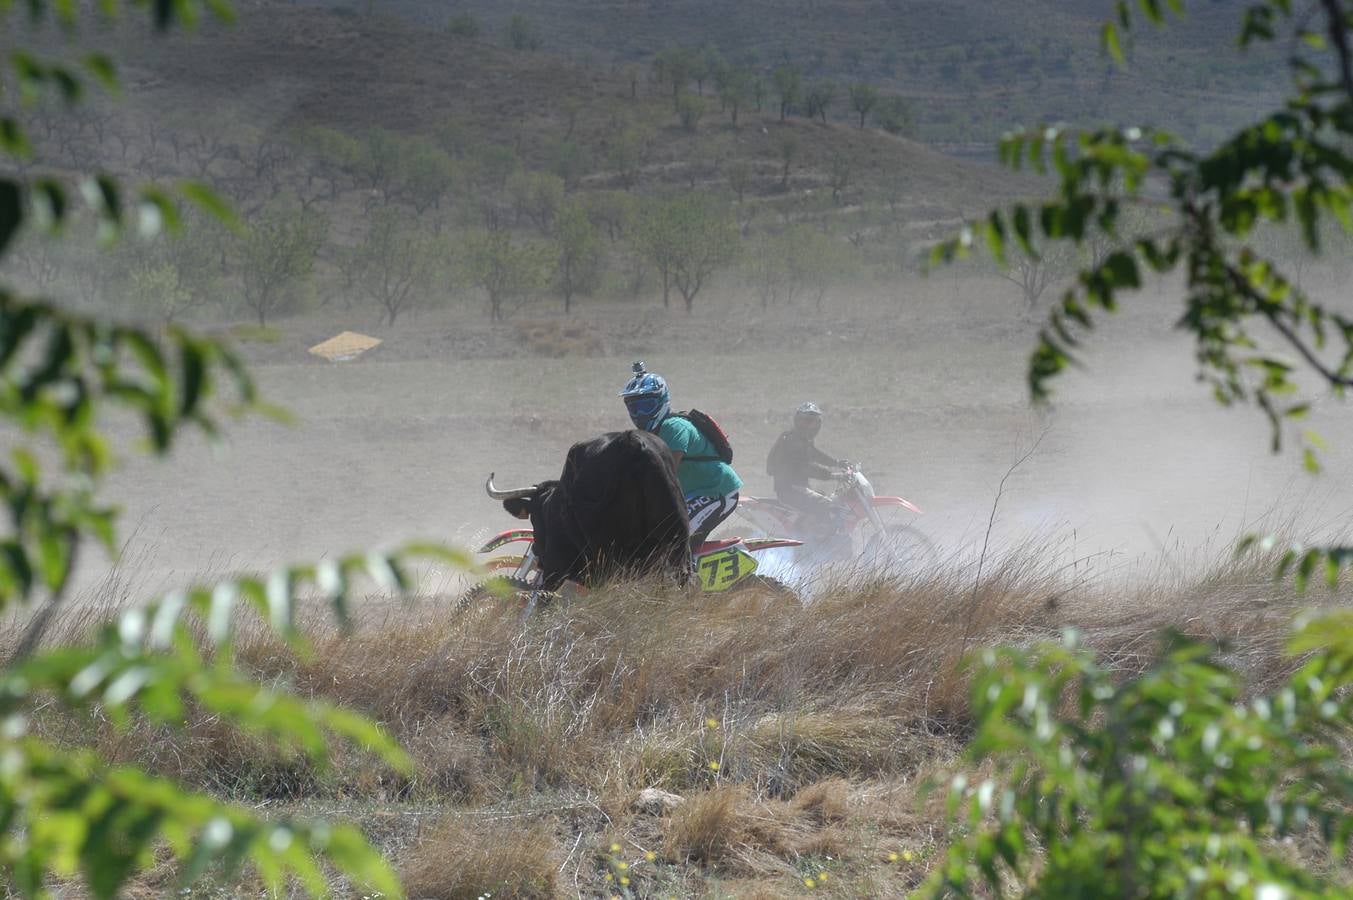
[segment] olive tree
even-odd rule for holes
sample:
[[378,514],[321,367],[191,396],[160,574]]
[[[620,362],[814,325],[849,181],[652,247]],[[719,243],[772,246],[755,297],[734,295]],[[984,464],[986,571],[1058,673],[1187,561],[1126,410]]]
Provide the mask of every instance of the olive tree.
[[531,51],[538,50],[542,43],[537,26],[531,18],[521,14],[513,14],[506,25],[505,34],[508,46],[517,51]]
[[168,326],[187,314],[223,299],[225,292],[225,272],[222,264],[226,235],[219,222],[202,215],[187,216],[178,231],[146,240],[129,239],[122,242],[110,256],[111,268],[121,269],[118,287],[134,311],[152,314]]
[[276,206],[265,211],[246,225],[234,243],[233,254],[240,281],[240,300],[256,317],[259,325],[266,324],[268,316],[298,307],[309,284],[318,252],[327,237],[328,223],[324,217],[312,211]]
[[399,316],[427,298],[442,267],[444,249],[431,228],[395,209],[386,208],[375,211],[370,218],[366,234],[352,253],[353,286],[381,309],[384,322],[393,326]]
[[854,82],[849,87],[848,91],[851,108],[859,117],[859,128],[864,129],[868,114],[878,104],[879,94],[876,88],[864,82]]
[[545,236],[552,232],[555,218],[564,200],[565,186],[562,177],[546,172],[530,172],[519,170],[508,177],[506,189],[518,220],[524,218],[530,222]]
[[483,290],[488,300],[490,316],[493,321],[502,321],[507,305],[522,301],[546,285],[550,271],[548,249],[532,243],[514,242],[510,231],[503,229],[481,231],[465,241],[464,274],[467,281]]
[[785,64],[777,67],[772,74],[773,85],[779,102],[779,119],[783,122],[789,112],[799,101],[803,90],[801,70],[796,66]]
[[836,85],[829,81],[815,83],[809,86],[804,93],[805,111],[810,119],[816,117],[820,118],[822,123],[826,124],[828,110],[835,98],[837,93]]
[[554,280],[555,288],[563,300],[566,313],[571,311],[573,300],[576,295],[590,293],[595,287],[601,273],[602,254],[599,237],[586,208],[579,200],[566,203],[557,220],[554,242],[555,259]]
[[682,295],[686,311],[692,313],[694,300],[712,275],[732,262],[737,253],[739,232],[727,210],[709,198],[699,194],[689,193],[671,199],[652,201],[642,217],[636,246],[662,277],[664,306],[668,306],[671,286],[675,286]]

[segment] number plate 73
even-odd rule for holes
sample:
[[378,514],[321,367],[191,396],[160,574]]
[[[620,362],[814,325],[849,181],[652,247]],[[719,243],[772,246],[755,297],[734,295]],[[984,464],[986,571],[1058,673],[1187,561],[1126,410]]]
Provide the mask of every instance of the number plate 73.
[[757,567],[756,559],[740,547],[731,547],[699,558],[697,564],[697,572],[702,591],[715,592],[727,590],[754,572]]

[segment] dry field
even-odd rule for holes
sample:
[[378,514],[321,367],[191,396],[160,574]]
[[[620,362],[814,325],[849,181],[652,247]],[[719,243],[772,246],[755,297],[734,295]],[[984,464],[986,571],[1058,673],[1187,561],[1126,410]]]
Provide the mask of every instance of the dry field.
[[[220,451],[187,445],[167,464],[132,459],[113,485],[144,591],[175,583],[203,570],[250,569],[418,536],[469,544],[512,523],[481,491],[490,470],[510,484],[554,477],[571,442],[628,425],[616,394],[636,357],[669,377],[677,404],[706,408],[730,429],[738,468],[752,493],[767,492],[764,456],[798,402],[815,399],[828,413],[820,443],[831,453],[861,461],[881,492],[903,494],[926,511],[916,522],[951,556],[968,557],[983,538],[1003,475],[1042,436],[1036,452],[1006,480],[992,533],[993,546],[1015,546],[1035,534],[1056,554],[1046,562],[1104,574],[1127,574],[1165,564],[1187,570],[1195,552],[1218,553],[1243,530],[1282,524],[1307,537],[1337,532],[1353,498],[1353,434],[1337,403],[1319,403],[1310,423],[1330,441],[1322,476],[1306,476],[1294,454],[1270,454],[1266,426],[1255,411],[1219,409],[1193,377],[1190,347],[1164,325],[1176,314],[1165,294],[1150,293],[1091,339],[1082,371],[1068,376],[1051,411],[1029,408],[1022,371],[1036,325],[1006,282],[945,276],[872,285],[828,298],[826,312],[762,310],[721,283],[700,297],[695,317],[649,305],[593,303],[569,319],[533,308],[494,328],[473,308],[422,314],[393,328],[373,329],[367,311],[331,312],[285,323],[277,342],[247,345],[266,397],[295,414],[294,426],[253,419],[236,423]],[[386,343],[358,360],[333,365],[308,356],[303,348],[349,327],[374,334]],[[89,586],[103,573],[90,565],[83,583]]]
[[[1341,533],[1353,435],[1323,406],[1314,419],[1331,443],[1322,477],[1299,476],[1294,458],[1268,456],[1263,424],[1246,412],[1217,410],[1190,379],[1188,348],[1158,324],[1168,299],[1152,294],[1092,342],[1091,371],[1069,378],[1054,412],[1029,411],[1019,380],[1032,326],[1005,285],[941,276],[835,301],[828,314],[763,315],[731,293],[709,295],[723,310],[693,318],[651,307],[591,306],[567,322],[539,312],[493,329],[469,311],[434,315],[376,333],[386,342],[369,356],[341,365],[308,360],[302,349],[316,338],[365,323],[335,314],[287,323],[279,343],[249,347],[267,395],[296,413],[296,426],[240,422],[220,452],[189,446],[164,465],[131,460],[113,486],[135,528],[123,566],[89,566],[82,579],[90,602],[71,610],[56,640],[76,636],[115,604],[135,601],[161,585],[422,534],[464,544],[509,522],[480,489],[490,469],[508,482],[552,476],[570,441],[625,424],[615,394],[631,359],[640,356],[672,380],[678,400],[712,410],[730,427],[751,491],[766,489],[760,458],[795,403],[813,397],[829,411],[823,445],[864,461],[883,490],[905,493],[928,511],[918,521],[945,551],[942,567],[906,581],[818,584],[804,607],[766,611],[627,584],[541,615],[522,631],[510,615],[449,616],[449,599],[464,583],[456,572],[424,571],[421,599],[410,607],[371,597],[356,638],[340,638],[315,611],[311,653],[300,656],[259,634],[243,642],[241,657],[259,677],[353,706],[385,724],[414,756],[415,774],[401,777],[343,749],[326,771],[209,721],[191,721],[185,733],[115,732],[105,721],[47,721],[45,728],[270,812],[353,817],[399,866],[414,897],[679,896],[683,897],[902,896],[924,878],[946,840],[940,800],[924,788],[952,767],[970,729],[962,655],[977,646],[1053,638],[1072,625],[1125,674],[1149,665],[1162,626],[1218,641],[1258,688],[1288,670],[1279,648],[1294,610],[1337,599],[1317,592],[1300,599],[1269,581],[1267,562],[1231,560],[1229,541],[1244,528],[1280,527],[1298,535]],[[168,872],[153,873],[137,889],[161,897]],[[579,356],[550,356],[560,342]]]
[[[1273,591],[1264,565],[1221,564],[1180,581],[1164,571],[1130,589],[1095,588],[1045,564],[1046,546],[1032,543],[987,561],[981,579],[970,565],[906,581],[827,584],[805,608],[758,610],[752,599],[713,603],[647,585],[621,585],[568,607],[547,609],[522,630],[511,613],[449,617],[445,597],[427,596],[409,607],[372,597],[355,637],[340,637],[313,612],[310,651],[300,656],[258,633],[241,641],[240,658],[258,677],[357,708],[385,724],[414,757],[413,775],[397,775],[342,747],[324,771],[205,718],[174,734],[139,728],[120,733],[103,721],[47,720],[48,733],[94,743],[113,761],[134,762],[274,814],[337,816],[357,820],[404,874],[412,898],[623,896],[652,897],[899,897],[918,885],[939,858],[946,840],[942,797],[928,787],[951,771],[970,729],[963,652],[992,642],[1052,639],[1070,623],[1125,675],[1150,664],[1159,629],[1168,624],[1227,646],[1227,656],[1260,689],[1290,670],[1279,651],[1286,623],[1298,605],[1332,602],[1319,592],[1302,600]],[[168,869],[144,877],[133,896],[161,896],[173,882]],[[55,639],[76,634],[102,611],[72,612]],[[248,888],[202,886],[195,893],[238,897]]]

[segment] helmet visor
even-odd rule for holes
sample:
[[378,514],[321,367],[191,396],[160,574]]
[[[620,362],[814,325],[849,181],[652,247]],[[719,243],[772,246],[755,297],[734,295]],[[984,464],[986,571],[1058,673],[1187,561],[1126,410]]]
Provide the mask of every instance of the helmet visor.
[[655,395],[643,395],[625,398],[625,404],[631,418],[641,420],[650,419],[659,413],[663,405],[662,397]]
[[794,425],[797,430],[803,433],[811,434],[815,434],[821,429],[822,423],[822,418],[819,414],[803,413],[795,414],[794,421]]

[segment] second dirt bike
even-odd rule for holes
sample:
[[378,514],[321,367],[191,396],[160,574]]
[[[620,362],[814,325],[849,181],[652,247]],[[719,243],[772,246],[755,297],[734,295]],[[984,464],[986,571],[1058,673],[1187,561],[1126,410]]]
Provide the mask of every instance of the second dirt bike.
[[[920,531],[910,524],[888,521],[899,511],[921,514],[921,509],[903,497],[878,495],[859,467],[853,465],[846,468],[838,489],[831,496],[837,523],[836,533],[828,535],[814,534],[800,552],[803,560],[811,563],[856,560],[872,568],[885,571],[914,570],[932,567],[939,559],[933,543]],[[807,537],[810,530],[805,524],[806,513],[773,499],[742,495],[737,510],[738,514],[766,533],[787,533]]]
[[[801,547],[802,541],[788,539],[736,537],[702,544],[692,554],[695,578],[702,593],[725,594],[756,589],[773,599],[798,601],[797,594],[787,585],[771,577],[757,573],[759,562],[756,554],[776,548]],[[510,573],[496,575],[467,591],[457,602],[456,610],[463,613],[477,606],[507,603],[516,605],[519,617],[525,621],[542,602],[548,602],[556,595],[541,588],[539,567],[534,552],[534,532],[528,528],[502,532],[480,548],[479,553],[491,553],[513,543],[527,544],[523,554],[495,556],[483,561],[487,569]],[[559,593],[565,596],[583,594],[587,589],[570,581]]]

